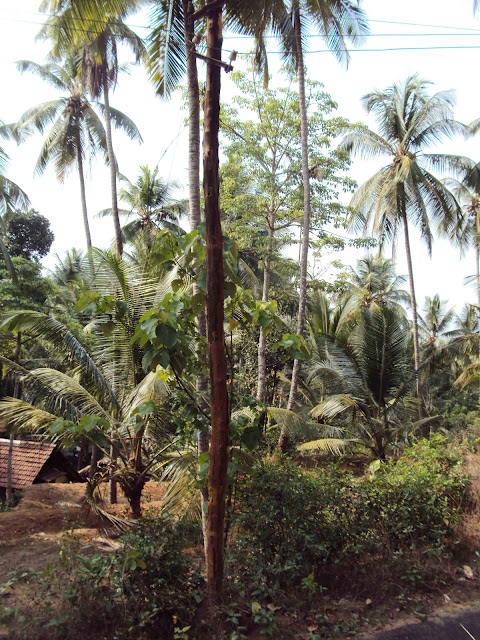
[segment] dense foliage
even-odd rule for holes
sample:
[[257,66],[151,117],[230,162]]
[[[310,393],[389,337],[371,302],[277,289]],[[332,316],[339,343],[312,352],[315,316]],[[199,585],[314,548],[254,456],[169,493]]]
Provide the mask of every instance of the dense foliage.
[[462,468],[462,459],[458,452],[449,449],[445,438],[436,437],[429,441],[425,440],[406,450],[399,460],[386,463],[373,463],[369,473],[359,479],[335,464],[313,471],[306,471],[293,462],[265,463],[246,481],[242,483],[237,515],[235,519],[236,533],[231,555],[231,571],[238,581],[253,585],[262,585],[267,595],[300,587],[313,575],[318,589],[336,587],[347,572],[356,589],[361,582],[375,582],[375,565],[381,575],[384,563],[388,563],[390,571],[396,571],[395,562],[418,551],[434,558],[447,552],[453,535],[455,523],[460,515],[469,481]]

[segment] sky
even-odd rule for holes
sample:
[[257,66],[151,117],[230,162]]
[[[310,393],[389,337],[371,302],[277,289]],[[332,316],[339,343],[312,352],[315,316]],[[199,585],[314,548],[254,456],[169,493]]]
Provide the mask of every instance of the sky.
[[[369,18],[371,34],[360,50],[352,50],[348,69],[340,66],[332,54],[326,51],[322,39],[310,32],[306,60],[308,77],[321,81],[338,104],[338,115],[375,126],[362,109],[360,98],[375,89],[383,89],[416,73],[433,83],[432,91],[455,89],[457,101],[455,118],[466,123],[480,117],[480,87],[477,79],[480,54],[480,16],[474,18],[472,10],[473,0],[403,0],[364,0],[362,6]],[[159,166],[159,173],[164,179],[178,182],[177,197],[185,197],[187,193],[187,134],[181,92],[177,91],[169,102],[157,98],[142,68],[133,68],[129,75],[122,75],[110,103],[131,117],[139,128],[144,140],[142,144],[129,141],[123,134],[114,130],[113,141],[121,172],[134,182],[140,165]],[[14,62],[24,58],[43,64],[49,49],[48,43],[34,40],[45,17],[37,11],[40,0],[0,1],[0,70],[2,81],[2,98],[0,104],[0,120],[13,123],[27,108],[58,96],[54,89],[29,74],[20,75]],[[72,173],[61,186],[50,168],[42,177],[34,176],[35,163],[42,144],[41,136],[35,135],[22,145],[4,144],[11,159],[7,174],[29,194],[34,208],[49,219],[55,236],[52,252],[43,262],[50,269],[55,262],[55,253],[61,256],[71,247],[85,247],[77,174]],[[464,286],[464,277],[474,273],[474,256],[471,250],[463,257],[444,240],[436,240],[431,260],[413,229],[413,264],[420,309],[425,297],[438,293],[458,310],[467,302],[475,302],[473,286]],[[102,161],[96,161],[89,169],[86,183],[88,207],[94,245],[105,247],[113,240],[112,221],[93,217],[97,212],[110,206],[109,173]],[[479,137],[467,142],[457,139],[441,145],[442,152],[464,154],[478,160]],[[252,40],[226,33],[224,40],[224,60],[232,48],[244,54],[252,49]],[[360,184],[379,167],[373,163],[354,160],[351,174]],[[148,33],[148,16],[146,12],[126,20],[142,37]],[[276,38],[268,38],[270,69],[275,77],[280,66]],[[325,270],[332,257],[353,263],[364,254],[361,250],[325,257]],[[222,100],[227,104],[233,95],[232,81],[226,73],[222,75]],[[407,273],[400,242],[397,254],[397,273]],[[235,68],[242,68],[241,55]]]

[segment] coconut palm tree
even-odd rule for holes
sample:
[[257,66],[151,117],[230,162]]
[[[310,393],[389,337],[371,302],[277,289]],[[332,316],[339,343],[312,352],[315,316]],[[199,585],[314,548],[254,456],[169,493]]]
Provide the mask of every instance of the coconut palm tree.
[[[121,201],[125,202],[128,208],[119,210],[119,214],[133,219],[122,227],[122,238],[124,242],[132,242],[141,235],[146,246],[147,251],[149,251],[160,229],[167,228],[178,231],[179,227],[178,223],[180,216],[188,211],[188,202],[184,200],[178,201],[173,200],[171,196],[172,189],[176,187],[176,183],[168,183],[158,176],[158,166],[153,171],[146,165],[141,167],[137,180],[133,183],[124,176],[120,176],[120,180],[126,186],[120,190],[119,195]],[[101,210],[98,215],[102,217],[112,215],[112,209]]]
[[408,395],[413,382],[408,345],[408,331],[403,317],[398,315],[394,308],[373,303],[362,311],[361,318],[345,340],[339,341],[323,335],[323,356],[311,368],[308,384],[311,388],[319,387],[326,396],[310,413],[313,417],[328,423],[333,419],[336,426],[341,426],[344,433],[360,439],[380,460],[385,458],[388,447],[404,437],[405,421],[410,421],[417,410],[415,400]]
[[423,339],[424,343],[432,345],[438,340],[448,336],[450,326],[454,320],[455,316],[454,308],[447,308],[447,300],[441,300],[439,294],[435,294],[434,297],[425,297],[424,311],[422,315],[419,314],[419,332]]
[[[373,114],[377,119],[379,134],[360,125],[347,133],[340,146],[351,153],[366,158],[382,156],[386,158],[386,164],[358,189],[351,202],[354,212],[351,219],[352,228],[365,230],[370,225],[373,233],[380,237],[380,244],[395,237],[398,229],[403,226],[413,322],[415,368],[420,369],[420,355],[418,331],[418,320],[410,242],[410,228],[412,224],[420,228],[422,237],[430,252],[434,234],[438,229],[449,230],[453,228],[459,208],[455,199],[442,182],[431,173],[430,169],[444,170],[449,168],[456,172],[459,166],[465,166],[461,157],[424,152],[427,147],[463,129],[453,118],[453,94],[449,91],[428,95],[428,82],[416,76],[411,76],[401,85],[394,84],[383,91],[375,91],[363,97],[362,102],[367,112]],[[423,415],[421,380],[417,377],[417,392],[420,402],[420,411]]]
[[453,232],[453,238],[459,245],[462,253],[469,247],[473,246],[475,253],[475,283],[477,294],[478,313],[480,318],[480,164],[476,164],[472,161],[471,167],[465,173],[461,181],[451,178],[445,179],[445,184],[455,196],[461,207],[461,213],[456,226]]
[[52,271],[52,278],[55,284],[64,287],[82,277],[83,271],[84,256],[82,251],[73,248],[67,251],[63,259],[57,254],[55,254],[57,261]]
[[[340,61],[348,62],[349,55],[346,45],[348,41],[358,45],[368,32],[367,24],[363,13],[354,1],[324,0],[315,3],[299,0],[293,0],[288,8],[284,2],[271,3],[269,18],[275,28],[282,36],[282,43],[285,55],[291,59],[297,68],[302,145],[302,178],[304,197],[304,212],[300,272],[299,302],[297,322],[297,333],[302,334],[305,326],[308,254],[311,210],[310,173],[308,158],[308,132],[305,87],[304,36],[309,24],[324,37],[330,49]],[[291,384],[288,402],[288,410],[294,408],[300,371],[300,360],[295,359],[293,366]],[[263,30],[268,22],[257,21],[251,10],[250,20],[256,20],[256,26],[251,22],[250,27],[257,36],[257,40],[261,45]],[[287,433],[283,430],[278,445],[284,452],[288,442]],[[289,15],[291,22],[291,28],[284,28]]]
[[[97,100],[102,94],[104,103],[99,105],[103,113],[105,121],[105,138],[110,170],[112,206],[112,215],[114,224],[117,250],[121,256],[123,248],[118,210],[116,177],[118,170],[117,162],[114,154],[112,140],[112,120],[116,127],[121,126],[132,140],[142,141],[141,135],[131,120],[128,127],[118,122],[116,116],[118,112],[110,107],[109,91],[116,86],[119,69],[117,50],[118,43],[126,43],[134,54],[136,64],[146,54],[142,39],[124,23],[117,14],[111,14],[105,4],[100,18],[94,19],[90,17],[88,3],[65,2],[62,9],[47,20],[40,34],[53,42],[51,57],[57,60],[73,53],[81,56],[81,84],[83,91],[87,91],[93,100]],[[89,32],[89,39],[84,34],[85,30]]]
[[[169,412],[167,408],[168,388],[155,371],[145,374],[142,365],[143,351],[132,340],[139,320],[145,312],[158,305],[171,289],[171,283],[175,276],[175,269],[160,279],[137,271],[114,253],[95,250],[96,291],[86,295],[85,305],[95,306],[96,310],[87,331],[96,335],[95,347],[89,349],[72,335],[66,327],[52,317],[39,312],[15,311],[4,314],[0,324],[3,329],[41,338],[70,364],[66,373],[48,368],[28,370],[5,358],[1,358],[2,363],[23,382],[23,399],[6,398],[0,404],[0,415],[16,426],[73,441],[84,435],[109,457],[111,447],[115,448],[115,457],[119,459],[114,474],[129,501],[134,516],[140,516],[140,498],[145,483],[159,459],[158,441],[168,444],[170,431]],[[102,305],[108,301],[112,302],[108,309]]]
[[[143,42],[136,34],[119,19],[105,20],[104,29],[96,39],[83,49],[82,72],[82,83],[94,100],[103,94],[107,149],[110,168],[112,207],[112,215],[114,223],[117,251],[122,255],[123,247],[118,211],[116,178],[118,169],[114,154],[112,141],[111,124],[114,119],[114,112],[110,106],[109,91],[115,88],[119,67],[117,52],[117,43],[126,43],[134,53],[136,64],[140,61],[145,53]],[[139,132],[136,128],[130,132],[131,139],[142,140]]]
[[[9,254],[5,241],[6,228],[4,221],[4,216],[18,209],[27,210],[31,205],[28,197],[22,189],[4,175],[8,165],[9,157],[6,151],[0,145],[0,250],[6,263],[8,269],[13,278],[16,279],[14,267]],[[14,128],[10,125],[5,125],[0,120],[0,137],[7,140],[12,139]]]
[[[65,60],[63,65],[52,63],[41,65],[31,61],[24,60],[16,63],[20,71],[33,73],[56,89],[65,93],[63,96],[28,109],[20,118],[16,126],[18,138],[23,139],[35,130],[43,134],[48,128],[48,133],[36,164],[36,172],[41,176],[50,162],[54,165],[59,182],[63,182],[69,171],[76,167],[79,176],[83,218],[87,249],[91,253],[92,243],[87,210],[84,173],[84,163],[94,158],[97,152],[107,156],[106,132],[101,119],[94,107],[86,98],[81,86],[78,60],[71,56]],[[121,112],[116,112],[115,121],[118,126],[128,131],[136,126]]]
[[390,305],[395,305],[399,313],[403,312],[403,305],[409,302],[408,293],[401,288],[406,280],[406,276],[396,276],[392,260],[379,257],[368,256],[357,261],[356,269],[348,267],[347,285],[349,286],[347,295],[354,295],[360,307],[368,307],[372,302],[381,306]]

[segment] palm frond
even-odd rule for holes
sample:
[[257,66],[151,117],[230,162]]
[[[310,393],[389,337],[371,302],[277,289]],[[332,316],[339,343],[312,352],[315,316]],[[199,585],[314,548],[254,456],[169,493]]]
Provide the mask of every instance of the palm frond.
[[297,446],[297,450],[301,452],[317,452],[328,453],[336,455],[342,455],[348,447],[351,441],[342,439],[324,438],[303,443]]
[[343,394],[330,395],[325,401],[320,403],[311,411],[311,415],[315,418],[322,418],[331,419],[336,417],[340,414],[350,409],[360,409],[361,403],[358,398]]
[[44,368],[29,371],[28,376],[25,380],[26,384],[39,381],[44,388],[50,389],[53,394],[58,396],[59,401],[64,398],[68,403],[76,408],[81,415],[95,415],[110,420],[110,415],[86,388],[70,376],[54,369]]
[[0,402],[0,417],[17,430],[32,432],[40,431],[45,433],[57,418],[57,416],[51,413],[38,408],[20,399],[5,397]]
[[269,415],[279,427],[286,430],[290,437],[312,437],[318,433],[318,425],[309,419],[287,409],[275,407],[268,407],[267,411]]
[[19,119],[16,125],[16,135],[21,139],[30,134],[35,130],[43,133],[48,125],[56,120],[61,112],[65,110],[67,103],[66,98],[60,98],[42,103],[25,111]]
[[[135,140],[139,142],[143,142],[143,139],[135,123],[127,116],[122,112],[110,106],[109,109],[112,124],[118,129],[123,131],[131,140]],[[101,103],[97,103],[98,106],[102,114],[105,115],[105,105]]]
[[183,4],[174,0],[169,0],[163,4],[157,3],[152,6],[150,17],[150,22],[152,29],[147,42],[147,71],[158,95],[167,98],[178,85],[186,70],[186,49],[184,39],[184,27]]
[[86,349],[65,326],[58,321],[44,314],[34,311],[12,311],[2,314],[0,320],[0,326],[3,330],[15,332],[22,331],[33,337],[41,337],[53,345],[62,353],[66,355],[76,363],[98,389],[101,394],[106,397],[114,408],[118,405],[115,395],[106,379]]
[[21,60],[16,63],[18,71],[19,70],[21,74],[27,71],[37,76],[55,88],[60,90],[67,91],[71,88],[71,83],[65,81],[65,76],[62,72],[62,68],[58,65],[54,63],[49,63],[42,65],[29,60]]
[[31,205],[28,195],[15,183],[4,176],[0,174],[0,216],[18,209],[27,210]]
[[344,150],[353,155],[361,158],[368,159],[382,155],[391,156],[395,154],[393,146],[386,140],[376,133],[363,127],[359,127],[355,130],[351,131],[345,135],[339,145],[339,150]]
[[193,520],[201,518],[201,505],[196,476],[196,453],[192,450],[184,450],[170,456],[168,460],[163,466],[163,473],[160,478],[160,482],[169,482],[168,488],[162,500],[162,510],[180,517],[185,517]]

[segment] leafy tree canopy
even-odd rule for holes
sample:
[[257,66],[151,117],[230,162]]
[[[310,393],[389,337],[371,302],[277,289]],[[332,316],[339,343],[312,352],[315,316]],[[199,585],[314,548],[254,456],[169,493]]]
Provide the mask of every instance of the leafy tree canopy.
[[51,230],[49,220],[34,210],[26,212],[16,211],[8,215],[6,222],[6,239],[9,252],[11,257],[20,257],[30,261],[39,262],[40,259],[48,254],[54,239],[54,235]]

